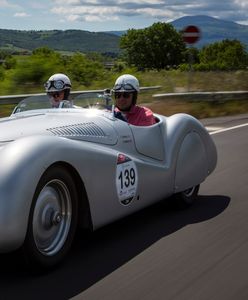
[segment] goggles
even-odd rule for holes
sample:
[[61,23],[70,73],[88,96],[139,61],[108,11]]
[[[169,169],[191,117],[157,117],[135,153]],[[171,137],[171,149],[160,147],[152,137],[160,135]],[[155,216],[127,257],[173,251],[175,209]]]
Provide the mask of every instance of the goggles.
[[136,89],[130,84],[116,84],[113,89],[114,92],[122,91],[126,91],[130,92],[132,91],[136,91]]
[[71,87],[71,85],[69,84],[64,83],[64,81],[62,80],[55,80],[53,81],[47,81],[44,85],[45,89],[48,90],[52,88],[53,87],[57,90],[62,90],[66,88],[67,87]]
[[129,98],[132,93],[128,92],[115,92],[114,97],[115,95],[115,99],[118,99],[122,97],[126,99]]

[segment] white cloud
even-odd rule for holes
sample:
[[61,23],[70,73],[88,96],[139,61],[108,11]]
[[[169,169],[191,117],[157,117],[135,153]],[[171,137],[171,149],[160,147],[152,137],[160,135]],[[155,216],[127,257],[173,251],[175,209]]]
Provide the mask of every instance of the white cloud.
[[57,15],[64,17],[67,21],[72,22],[78,21],[97,22],[101,22],[109,20],[114,22],[119,20],[124,17],[128,18],[132,16],[144,18],[153,18],[159,20],[164,19],[167,21],[171,19],[176,15],[177,17],[182,16],[172,9],[168,9],[168,7],[165,7],[165,1],[159,0],[109,0],[105,1],[93,0],[88,0],[84,1],[74,0],[69,1],[65,0],[56,0],[56,5],[52,8],[51,12]]
[[9,7],[12,5],[7,2],[9,1],[4,0],[0,0],[0,7]]
[[234,3],[243,8],[248,8],[248,4],[247,0],[235,0]]
[[137,13],[139,14],[146,15],[150,17],[161,18],[169,18],[173,17],[174,13],[168,10],[164,10],[151,8],[140,8],[142,9],[137,9]]
[[34,0],[0,0],[0,22],[2,27],[17,29],[28,29],[32,28],[40,29],[49,28],[65,29],[72,28],[92,30],[96,31],[103,30],[124,30],[128,28],[143,28],[149,26],[158,21],[170,22],[178,18],[188,15],[207,15],[225,20],[234,21],[241,24],[248,24],[248,0],[224,0],[220,1],[212,0],[116,0],[44,0],[40,1]]
[[88,6],[76,6],[78,7],[72,6],[74,7],[56,7],[52,9],[52,12],[58,15],[63,15],[66,20],[70,22],[77,21],[97,22],[101,22],[109,20],[111,20],[115,21],[119,19],[117,15],[121,13],[121,9],[117,7],[113,7],[111,10],[111,14],[109,13],[109,9],[108,7]]
[[112,14],[114,13],[118,13],[122,10],[120,9],[122,8],[114,7],[111,9],[111,15],[108,7],[89,6],[80,6],[76,7],[56,7],[51,10],[53,13],[58,14],[64,14],[62,15],[71,14],[100,14],[98,15],[108,14],[109,16],[113,16]]
[[37,10],[46,10],[47,8],[46,3],[42,2],[31,2],[30,5],[31,8]]
[[57,5],[63,5],[61,6],[68,5],[80,5],[81,3],[81,1],[79,0],[56,0],[54,1],[57,7]]
[[97,22],[112,21],[117,21],[120,19],[116,16],[117,17],[110,17],[104,16],[104,18],[100,17],[102,16],[91,15],[87,15],[84,20],[87,22]]
[[14,17],[18,17],[23,18],[31,16],[30,15],[24,12],[18,12],[20,13],[16,13],[15,12]]
[[69,15],[68,15],[67,19],[69,22],[73,22],[79,20],[80,18],[80,16],[78,15],[71,14]]
[[12,3],[9,2],[11,1],[4,0],[0,0],[0,8],[20,8],[20,6]]
[[125,4],[129,4],[134,3],[132,4],[140,5],[145,4],[149,6],[152,5],[161,4],[165,4],[165,1],[157,0],[118,0],[120,1],[116,1],[116,3],[121,5],[127,3]]
[[248,10],[244,10],[248,7],[248,0],[227,0],[219,2],[215,0],[162,0],[78,0],[55,0],[49,4],[53,6],[51,10],[53,14],[58,15],[71,23],[76,22],[81,22],[85,21],[90,22],[100,22],[108,20],[117,21],[127,19],[129,17],[133,17],[143,19],[147,19],[156,21],[163,20],[167,22],[186,15],[207,15],[215,17],[217,16],[223,19],[227,19],[235,21],[246,22],[248,19]]

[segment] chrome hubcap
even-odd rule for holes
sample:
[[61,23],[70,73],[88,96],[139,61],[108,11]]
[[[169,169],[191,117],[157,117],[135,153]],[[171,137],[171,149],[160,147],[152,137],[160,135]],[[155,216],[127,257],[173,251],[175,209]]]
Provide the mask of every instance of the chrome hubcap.
[[70,193],[66,185],[61,180],[55,179],[49,182],[44,186],[39,195],[34,209],[33,220],[33,232],[34,240],[38,250],[43,254],[49,256],[56,254],[63,246],[67,238],[71,223],[72,208],[71,203],[71,198]]

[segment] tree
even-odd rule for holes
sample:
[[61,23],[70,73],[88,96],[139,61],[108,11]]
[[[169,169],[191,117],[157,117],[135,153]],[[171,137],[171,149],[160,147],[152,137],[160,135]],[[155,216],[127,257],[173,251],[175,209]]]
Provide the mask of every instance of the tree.
[[14,68],[16,64],[16,60],[10,53],[10,52],[4,50],[0,50],[0,62],[3,68],[7,70]]
[[245,49],[245,47],[240,41],[236,40],[229,40],[227,39],[220,42],[217,42],[204,47],[200,52],[200,61],[201,69],[205,69],[210,70],[222,69],[223,70],[235,70],[247,68],[248,64],[248,54]]
[[16,66],[11,75],[11,80],[13,85],[20,91],[26,90],[26,88],[31,86],[36,87],[43,88],[43,84],[52,74],[57,73],[63,73],[65,70],[64,60],[60,54],[48,48],[44,47],[45,48],[38,48],[34,50],[32,55],[28,56],[17,62]]
[[188,47],[184,53],[184,56],[185,62],[189,62],[195,64],[200,62],[199,56],[200,50],[197,48],[193,47],[189,47],[189,49]]
[[179,65],[182,61],[183,57],[183,53],[185,50],[185,45],[182,39],[181,34],[177,32],[171,24],[164,23],[158,22],[147,28],[143,29],[131,29],[127,31],[127,33],[122,36],[120,42],[120,46],[124,51],[124,58],[128,64],[133,65],[140,69],[155,69],[159,70],[172,67]]
[[48,47],[44,46],[44,47],[37,48],[31,52],[33,53],[31,54],[38,56],[51,57],[49,56],[56,54],[54,53],[56,52]]
[[0,60],[3,60],[11,56],[9,52],[4,50],[0,50]]
[[93,81],[98,79],[102,77],[103,73],[103,64],[98,61],[97,60],[93,61],[89,59],[84,55],[78,52],[79,53],[76,53],[68,59],[67,64],[67,69],[70,74],[72,81],[78,82],[82,85],[89,86]]

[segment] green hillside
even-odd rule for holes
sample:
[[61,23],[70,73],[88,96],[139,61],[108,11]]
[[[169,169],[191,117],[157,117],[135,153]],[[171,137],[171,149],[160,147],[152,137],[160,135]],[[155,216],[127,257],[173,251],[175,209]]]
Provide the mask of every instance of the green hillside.
[[69,30],[61,31],[63,30],[40,31],[28,31],[0,29],[0,48],[3,49],[22,50],[31,51],[37,48],[46,46],[55,50],[62,51],[98,52],[103,53],[119,53],[119,39],[121,38],[116,35],[108,33],[100,32],[91,32],[79,30]]

